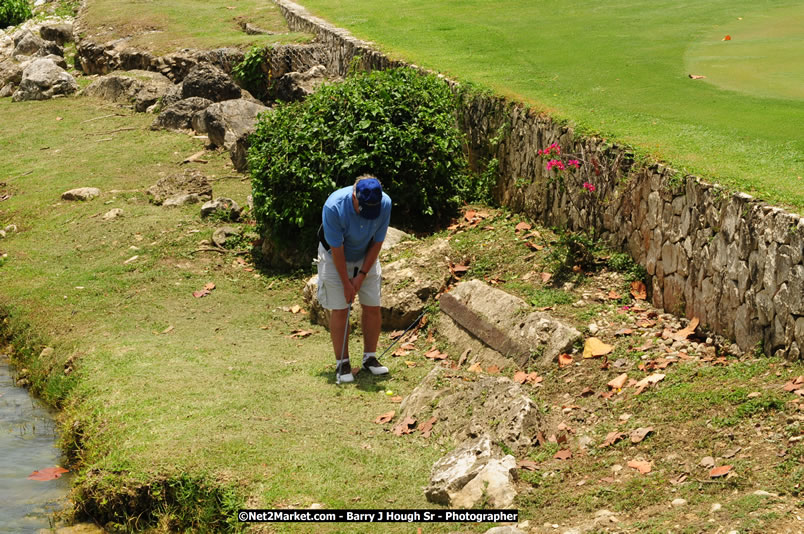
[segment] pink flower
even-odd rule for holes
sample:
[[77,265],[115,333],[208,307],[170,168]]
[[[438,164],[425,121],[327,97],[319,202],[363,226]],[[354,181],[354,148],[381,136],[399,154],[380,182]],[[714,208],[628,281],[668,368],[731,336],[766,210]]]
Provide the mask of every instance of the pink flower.
[[588,190],[588,191],[593,192],[596,190],[596,187],[592,184],[588,182],[584,182],[583,187]]
[[554,167],[555,167],[560,170],[564,170],[565,166],[564,165],[560,160],[552,159],[547,164],[547,169],[548,171]]
[[573,159],[568,161],[568,165],[575,167],[576,169],[580,167],[580,163],[577,159]]

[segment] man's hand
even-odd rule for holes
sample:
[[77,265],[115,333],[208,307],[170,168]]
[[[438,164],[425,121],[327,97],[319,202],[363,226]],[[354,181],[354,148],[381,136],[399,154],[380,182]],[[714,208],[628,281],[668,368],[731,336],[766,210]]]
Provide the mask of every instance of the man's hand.
[[358,290],[354,285],[356,279],[351,279],[348,284],[343,284],[344,290],[344,296],[347,303],[352,304],[354,300],[356,294]]
[[355,277],[351,279],[351,283],[354,289],[355,293],[359,292],[363,282],[365,281],[366,276],[361,273],[357,273],[359,274]]

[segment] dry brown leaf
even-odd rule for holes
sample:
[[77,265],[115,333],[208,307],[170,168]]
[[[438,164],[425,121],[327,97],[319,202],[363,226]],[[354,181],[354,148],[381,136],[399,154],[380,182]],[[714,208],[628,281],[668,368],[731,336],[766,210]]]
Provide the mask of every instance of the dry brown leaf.
[[614,379],[610,381],[607,385],[611,388],[617,390],[622,389],[626,382],[628,377],[627,373],[623,373]]
[[398,436],[401,436],[405,434],[409,434],[413,432],[415,428],[416,424],[416,420],[412,417],[408,416],[401,422],[392,429],[392,433]]
[[467,210],[464,215],[464,217],[466,221],[470,221],[474,219],[477,214],[478,213],[474,210]]
[[711,469],[708,475],[712,478],[717,478],[726,475],[731,471],[732,467],[731,465],[725,465]]
[[403,397],[401,396],[392,396],[390,399],[391,402],[396,403],[401,403],[403,399]]
[[424,438],[429,438],[433,427],[437,420],[437,416],[433,416],[421,426],[419,430],[420,430]]
[[618,300],[623,297],[622,296],[614,290],[610,290],[607,295],[608,300]]
[[651,427],[642,427],[638,428],[631,432],[630,436],[631,442],[635,444],[640,442],[644,440],[646,436],[655,430]]
[[315,332],[298,329],[293,331],[292,331],[290,335],[287,337],[294,339],[299,339],[307,337],[313,334]]
[[465,362],[468,356],[471,351],[471,349],[465,349],[464,351],[459,358],[458,363],[458,367],[461,367]]
[[514,373],[513,380],[518,383],[520,384],[524,384],[527,380],[528,376],[528,374],[523,371],[518,371]]
[[529,471],[534,471],[538,469],[538,465],[535,461],[528,459],[523,459],[518,462],[517,465],[518,468]]
[[799,375],[796,379],[789,380],[784,386],[783,389],[788,392],[792,392],[796,390],[801,388],[801,384],[804,384],[804,376]]
[[476,362],[470,366],[467,370],[470,372],[478,373],[478,374],[482,372],[483,370],[481,366],[478,362]]
[[544,247],[542,245],[536,244],[530,241],[526,241],[528,242],[525,242],[526,247],[530,249],[535,251],[539,251],[543,250]]
[[615,333],[615,336],[628,336],[632,334],[633,334],[633,330],[629,328],[625,328],[620,330]]
[[630,460],[627,465],[632,468],[638,470],[642,474],[646,474],[652,471],[652,466],[650,462],[644,461],[634,460]]
[[646,300],[647,296],[645,284],[641,281],[635,281],[631,283],[631,294],[635,299],[640,300]]
[[585,397],[590,396],[594,394],[594,391],[589,387],[585,387],[579,394],[580,397]]
[[563,353],[558,356],[558,360],[560,368],[561,367],[565,367],[571,365],[573,362],[573,357],[569,354]]
[[406,359],[405,363],[409,369],[416,366],[416,362],[412,361],[407,361]]
[[621,432],[615,431],[608,433],[603,443],[598,448],[605,448],[612,445],[626,437],[626,434]]
[[603,342],[599,339],[595,337],[591,337],[586,340],[583,352],[583,358],[593,358],[603,356],[608,354],[614,350],[614,347]]
[[402,330],[394,330],[396,331],[392,331],[389,335],[390,339],[396,339],[401,337],[405,332]]
[[373,422],[377,424],[385,424],[391,421],[395,415],[395,411],[393,410],[388,412],[387,412],[377,417]]
[[427,352],[424,356],[429,359],[438,360],[442,360],[446,359],[448,355],[442,352],[437,349],[433,348]]
[[486,371],[489,374],[499,374],[500,372],[499,366],[493,365],[489,367],[488,367]]
[[532,227],[532,225],[526,222],[521,222],[517,224],[515,228],[515,232],[518,232],[530,230]]
[[699,320],[697,317],[693,317],[689,325],[671,336],[676,340],[681,341],[685,340],[694,333],[696,329],[699,324]]
[[638,327],[643,328],[648,328],[652,327],[656,325],[656,322],[650,319],[641,319],[636,323]]
[[664,379],[666,375],[659,373],[655,373],[644,378],[636,383],[635,386],[637,390],[634,395],[639,395],[646,388],[651,385],[653,385]]
[[163,334],[167,334],[174,330],[174,326],[172,325],[171,325],[161,332]]
[[542,282],[545,283],[549,282],[552,277],[552,274],[547,272],[541,272],[540,275]]
[[560,450],[554,455],[554,459],[563,460],[569,460],[572,456],[572,452],[568,449],[562,449],[564,450]]

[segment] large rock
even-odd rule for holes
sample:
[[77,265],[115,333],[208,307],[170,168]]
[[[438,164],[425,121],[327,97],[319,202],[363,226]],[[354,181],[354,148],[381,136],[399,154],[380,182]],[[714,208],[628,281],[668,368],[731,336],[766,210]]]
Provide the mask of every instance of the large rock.
[[453,343],[473,349],[474,361],[503,366],[507,358],[523,369],[531,362],[543,366],[551,365],[562,352],[570,352],[574,343],[582,336],[575,328],[542,312],[530,311],[531,307],[523,300],[477,280],[458,283],[452,291],[441,296],[442,321],[439,326],[441,332]]
[[229,198],[224,197],[220,197],[202,204],[201,213],[202,218],[213,216],[220,218],[221,220],[236,221],[240,218],[241,209],[235,201]]
[[32,100],[46,100],[58,95],[66,95],[71,94],[78,90],[78,85],[73,77],[49,59],[43,58],[31,62],[24,70],[21,81],[17,90],[12,97],[14,102]]
[[234,99],[215,103],[195,115],[192,121],[194,129],[198,132],[207,134],[212,144],[230,150],[239,137],[248,135],[254,131],[258,114],[269,109],[265,106],[243,99]]
[[23,71],[28,62],[19,62],[9,58],[0,62],[0,86],[7,84],[17,85],[21,82]]
[[137,70],[133,71],[120,71],[111,73],[94,81],[82,91],[82,95],[91,96],[119,103],[132,104],[137,112],[143,112],[162,98],[174,85],[168,78],[161,74],[148,71]]
[[12,57],[25,56],[44,56],[49,54],[53,54],[63,56],[63,48],[54,42],[45,40],[31,32],[27,30],[20,35],[14,37],[15,47],[12,53]]
[[246,131],[239,135],[229,149],[230,157],[234,168],[237,172],[244,173],[248,172],[248,151],[250,147],[251,131]]
[[170,105],[161,111],[151,126],[153,130],[163,129],[174,130],[188,130],[192,128],[192,118],[195,113],[205,109],[213,103],[211,100],[199,97],[191,97],[177,102]]
[[101,193],[100,189],[91,187],[75,188],[65,192],[61,195],[62,200],[77,201],[85,201],[90,200],[100,195]]
[[317,65],[303,73],[297,72],[290,72],[282,76],[276,81],[273,89],[276,99],[288,102],[297,101],[301,101],[311,94],[323,83],[327,81],[326,68],[322,65]]
[[70,42],[74,42],[73,28],[73,24],[69,22],[62,22],[58,23],[47,23],[41,26],[39,32],[41,38],[47,41],[53,41],[62,46],[66,43]]
[[452,370],[439,366],[430,371],[416,388],[405,398],[400,407],[401,417],[412,417],[421,422],[434,416],[437,420],[433,432],[451,437],[455,442],[486,435],[496,443],[502,443],[515,452],[523,452],[531,448],[541,427],[542,418],[539,410],[524,387],[503,376],[479,374],[471,381],[466,381]]
[[229,76],[222,70],[214,66],[207,64],[201,64],[190,70],[182,82],[181,96],[185,99],[192,97],[201,97],[216,102],[232,99],[237,99],[241,98],[241,90]]
[[492,443],[488,436],[483,436],[473,440],[469,440],[436,462],[433,467],[430,482],[425,491],[428,501],[456,508],[471,508],[485,498],[489,507],[499,509],[509,508],[517,494],[514,484],[516,473],[516,461],[513,456],[507,455],[501,458],[499,454],[492,450]]
[[149,188],[146,192],[151,202],[157,205],[169,204],[178,205],[176,202],[168,203],[168,200],[175,199],[189,195],[194,195],[196,203],[199,199],[207,200],[211,200],[212,196],[212,187],[204,175],[195,170],[187,169],[183,174],[177,175],[172,175],[162,178],[154,185]]

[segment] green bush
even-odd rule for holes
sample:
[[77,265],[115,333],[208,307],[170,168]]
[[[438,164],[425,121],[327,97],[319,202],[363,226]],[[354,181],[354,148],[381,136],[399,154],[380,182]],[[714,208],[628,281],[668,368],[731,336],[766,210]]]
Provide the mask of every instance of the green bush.
[[233,77],[247,90],[254,96],[259,99],[264,99],[267,95],[268,88],[267,83],[268,75],[263,70],[268,49],[256,46],[245,53],[243,61],[236,65],[232,70]]
[[352,184],[357,176],[368,173],[376,175],[393,201],[392,224],[408,229],[426,230],[448,219],[475,185],[468,176],[461,135],[455,123],[456,100],[446,83],[433,75],[423,75],[411,69],[402,68],[353,76],[341,83],[323,86],[303,102],[280,105],[274,112],[262,114],[251,142],[248,159],[253,185],[254,212],[260,232],[280,250],[314,250],[323,205],[328,195],[337,188]]
[[0,0],[0,28],[4,28],[10,26],[19,24],[33,16],[30,3],[26,0]]

